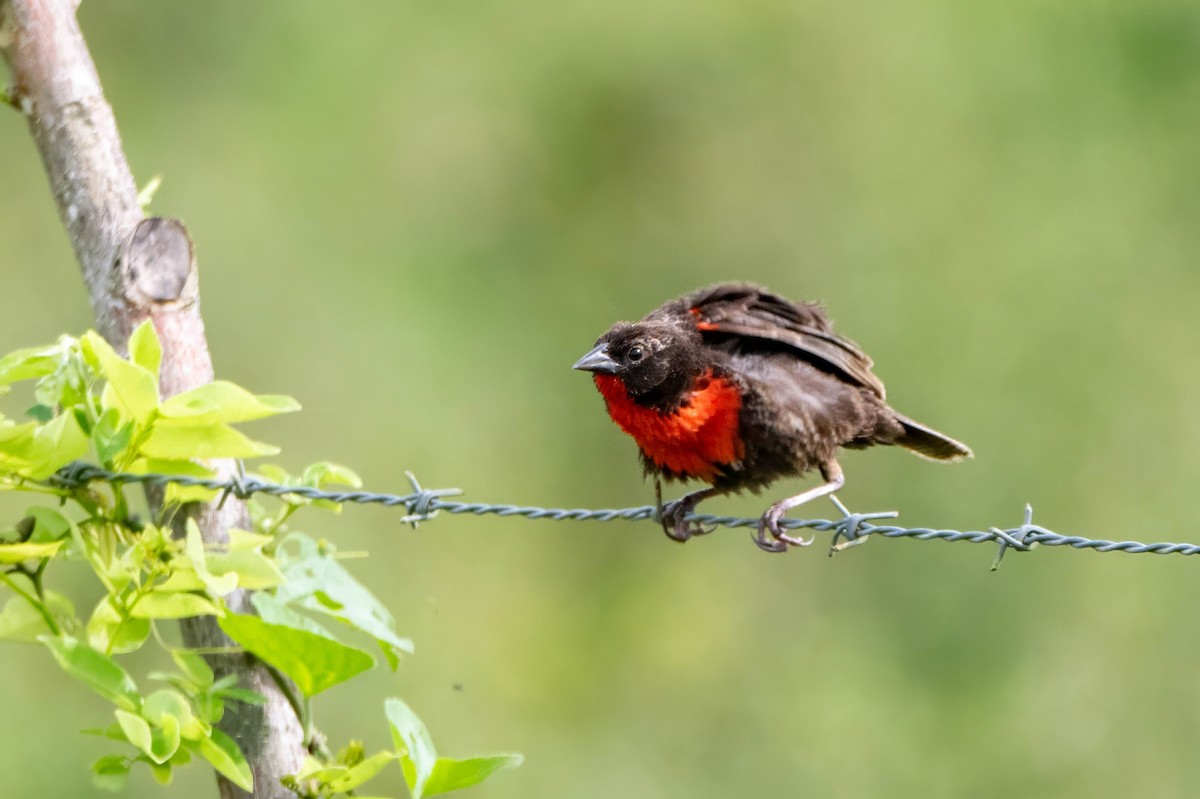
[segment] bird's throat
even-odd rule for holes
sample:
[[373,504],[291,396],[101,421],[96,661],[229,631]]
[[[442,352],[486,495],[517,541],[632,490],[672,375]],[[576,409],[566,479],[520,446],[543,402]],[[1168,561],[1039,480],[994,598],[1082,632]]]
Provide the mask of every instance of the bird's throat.
[[634,438],[644,455],[658,467],[678,476],[699,478],[712,483],[721,468],[742,460],[744,450],[739,428],[739,414],[742,403],[739,387],[722,377],[715,377],[710,370],[699,377],[674,410],[666,412],[639,404],[629,394],[619,377],[596,373],[594,380],[607,405],[609,415],[623,430]]

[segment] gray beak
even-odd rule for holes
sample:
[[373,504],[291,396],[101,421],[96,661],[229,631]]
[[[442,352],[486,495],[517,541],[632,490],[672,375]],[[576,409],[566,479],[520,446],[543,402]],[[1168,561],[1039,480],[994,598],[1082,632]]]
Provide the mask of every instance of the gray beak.
[[618,370],[618,364],[609,356],[607,343],[601,343],[581,358],[573,365],[574,369],[614,375]]

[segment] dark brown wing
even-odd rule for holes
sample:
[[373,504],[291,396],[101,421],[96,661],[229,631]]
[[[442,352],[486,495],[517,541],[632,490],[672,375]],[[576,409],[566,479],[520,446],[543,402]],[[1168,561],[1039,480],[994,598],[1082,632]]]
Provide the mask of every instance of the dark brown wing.
[[724,283],[705,288],[683,298],[689,312],[696,317],[698,327],[703,333],[723,337],[736,337],[748,344],[755,340],[783,345],[817,366],[830,370],[846,381],[870,390],[881,399],[885,398],[885,386],[871,371],[872,361],[854,342],[833,333],[832,326],[820,305],[808,303],[794,303],[755,285],[739,283]]

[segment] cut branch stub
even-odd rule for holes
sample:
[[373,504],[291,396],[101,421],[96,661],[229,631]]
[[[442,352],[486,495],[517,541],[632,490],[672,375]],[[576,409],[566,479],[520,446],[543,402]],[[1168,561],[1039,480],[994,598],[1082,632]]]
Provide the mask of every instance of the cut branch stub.
[[146,310],[176,308],[194,303],[198,296],[198,281],[192,241],[181,221],[174,219],[155,217],[141,220],[121,247],[117,257],[117,266],[124,289],[123,293],[135,306]]

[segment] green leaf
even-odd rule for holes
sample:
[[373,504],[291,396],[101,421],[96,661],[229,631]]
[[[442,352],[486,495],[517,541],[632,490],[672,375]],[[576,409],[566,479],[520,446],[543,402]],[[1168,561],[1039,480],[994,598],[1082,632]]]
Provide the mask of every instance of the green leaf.
[[281,547],[278,555],[286,579],[275,594],[280,601],[296,604],[305,609],[331,616],[366,633],[380,642],[393,670],[398,662],[396,652],[411,653],[413,649],[411,640],[396,635],[394,621],[386,607],[329,554],[321,549],[312,538],[295,533],[286,539],[286,545],[299,548],[295,555],[286,547]]
[[109,657],[70,636],[40,636],[38,640],[45,644],[63,669],[89,686],[97,693],[126,711],[137,711],[141,701],[136,685],[127,673]]
[[519,766],[523,761],[523,756],[515,753],[462,759],[438,758],[432,772],[424,786],[423,796],[430,796],[470,787],[479,783],[497,772]]
[[298,612],[269,593],[256,593],[251,596],[251,601],[260,618],[269,623],[306,631],[333,640],[338,640],[316,621]]
[[140,715],[120,709],[115,709],[115,714],[119,725],[129,743],[148,755],[152,752],[153,737],[149,722]]
[[374,659],[367,653],[313,632],[266,622],[257,617],[230,613],[219,619],[219,625],[226,634],[245,649],[290,677],[305,696],[313,696],[374,666]]
[[141,713],[149,721],[156,724],[160,723],[163,716],[172,716],[183,723],[193,718],[190,706],[185,696],[177,690],[164,688],[156,691],[145,698]]
[[[153,738],[150,754],[148,753],[152,760],[159,764],[167,762],[179,748],[182,740],[179,718],[171,715],[162,715],[158,725],[152,730]],[[201,733],[191,737],[206,741],[206,734],[209,730],[206,729]]]
[[56,347],[40,347],[14,351],[0,358],[0,384],[6,385],[23,380],[43,377],[53,373],[57,367],[60,350]]
[[229,551],[260,551],[265,546],[274,542],[274,536],[264,535],[232,527],[229,531]]
[[171,560],[170,567],[171,571],[167,579],[156,585],[155,590],[163,593],[178,592],[202,592],[208,590],[205,580],[200,577],[192,567],[192,561],[185,557],[178,557]]
[[[211,595],[222,596],[236,589],[237,578],[234,574],[219,576],[212,574],[207,565],[207,558],[201,533],[198,526],[194,520],[189,518],[186,524],[185,549],[185,556],[189,560],[195,575],[201,579]],[[187,570],[180,568],[176,574],[185,575]]]
[[179,748],[181,738],[179,726],[179,720],[174,716],[163,716],[159,726],[154,728],[154,742],[150,747],[150,758],[156,763],[166,763]]
[[[40,636],[52,633],[41,612],[24,598],[15,596],[9,598],[0,614],[0,639],[30,642],[36,642]],[[74,619],[74,607],[67,597],[57,592],[48,590],[45,595],[45,607],[55,619],[62,623]]]
[[333,792],[345,792],[352,791],[378,774],[392,760],[398,759],[398,755],[392,752],[383,751],[367,758],[349,769],[343,774],[326,782],[328,786]]
[[15,564],[31,559],[40,559],[53,557],[65,542],[61,541],[56,541],[44,543],[27,542],[0,544],[0,563]]
[[310,755],[304,760],[299,771],[291,777],[297,782],[317,781],[326,783],[346,773],[348,767],[338,764],[328,764]]
[[108,408],[91,431],[91,438],[99,459],[103,464],[110,465],[114,464],[120,455],[124,454],[132,439],[134,424],[133,420],[123,420],[117,408]]
[[68,463],[84,455],[88,448],[88,440],[73,414],[64,414],[43,425],[33,422],[21,425],[14,425],[8,421],[0,422],[0,464],[22,476],[34,479],[44,479]]
[[39,427],[38,422],[29,422],[18,425],[7,419],[0,417],[0,467],[4,471],[16,474],[23,474],[22,470],[28,467],[28,455],[33,444],[34,433]]
[[149,636],[151,629],[149,618],[132,618],[124,619],[112,603],[112,597],[107,595],[101,599],[88,622],[86,630],[89,644],[99,652],[126,653],[138,649]]
[[158,784],[165,786],[171,784],[173,777],[173,769],[169,763],[155,763],[151,761],[149,765],[153,777]]
[[385,701],[385,712],[396,751],[402,755],[402,763],[405,767],[405,777],[414,799],[421,799],[425,785],[432,774],[437,761],[437,753],[428,730],[408,705],[398,698],[393,697]]
[[221,774],[246,791],[254,791],[253,775],[241,751],[233,740],[219,729],[212,728],[211,738],[202,739],[191,746]]
[[14,596],[7,600],[0,614],[0,639],[31,642],[37,640],[39,636],[51,633],[51,631],[42,614],[28,601],[24,597]]
[[203,595],[183,592],[170,592],[154,591],[143,596],[129,611],[134,618],[151,619],[174,619],[212,615],[220,615],[221,611],[210,599]]
[[248,689],[234,688],[227,688],[216,692],[222,698],[246,704],[258,706],[264,705],[266,701],[265,696],[257,692]]
[[301,484],[306,486],[319,487],[329,484],[337,484],[349,486],[356,489],[362,487],[362,480],[354,471],[343,465],[327,461],[323,461],[312,464],[306,468],[301,478]]
[[201,427],[247,421],[300,410],[300,405],[291,397],[276,395],[255,395],[232,383],[224,381],[215,381],[166,399],[160,406],[161,424],[181,423],[189,427]]
[[385,702],[385,710],[395,747],[401,754],[401,763],[407,783],[414,799],[468,787],[477,784],[496,772],[521,765],[523,758],[520,754],[506,754],[460,759],[438,757],[428,730],[408,705],[394,696]]
[[25,474],[32,479],[43,479],[51,475],[63,466],[86,455],[89,445],[89,439],[80,427],[74,414],[65,414],[41,426],[34,432],[33,447],[30,454],[30,467]]
[[28,540],[33,542],[46,542],[58,540],[71,532],[72,524],[69,519],[54,509],[43,506],[33,506],[27,509],[26,514],[34,519],[35,523],[34,529]]
[[115,791],[121,791],[125,786],[130,767],[128,759],[119,755],[107,755],[97,760],[91,767],[93,774],[92,781],[94,786],[102,790]]
[[[26,416],[38,422],[43,423],[49,422],[54,416],[54,407],[39,403],[32,406],[25,411]],[[8,386],[0,386],[7,393]]]
[[184,675],[198,688],[204,689],[213,685],[214,677],[213,671],[204,658],[195,653],[184,650],[172,650],[171,655],[176,664]]
[[208,568],[216,575],[236,575],[237,587],[253,590],[261,590],[276,587],[284,581],[284,577],[272,559],[258,551],[241,549],[224,552],[214,552],[207,555]]
[[157,375],[135,363],[122,359],[104,339],[94,332],[89,331],[79,340],[86,359],[97,366],[101,375],[109,382],[103,397],[107,405],[121,409],[125,415],[141,423],[146,422],[159,404]]
[[140,454],[159,459],[184,459],[249,458],[276,454],[280,451],[277,447],[254,441],[227,424],[193,426],[175,425],[155,425],[152,433],[140,450]]
[[154,376],[159,375],[162,356],[162,349],[157,333],[151,320],[146,318],[132,333],[129,340],[129,348],[131,359],[134,363]]
[[[184,459],[162,459],[139,457],[126,470],[136,474],[153,473],[180,475],[201,478],[213,478],[216,472],[197,463]],[[216,497],[219,492],[201,487],[187,487],[172,483],[166,486],[165,504],[174,505],[189,502],[207,502]]]
[[[168,724],[173,724],[179,736],[194,740],[208,736],[210,727],[196,718],[186,697],[178,691],[171,689],[160,689],[147,697],[141,711],[143,716],[166,731]],[[174,721],[168,722],[168,717]]]

